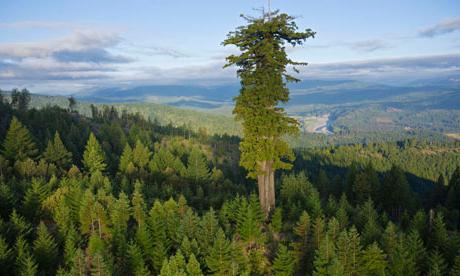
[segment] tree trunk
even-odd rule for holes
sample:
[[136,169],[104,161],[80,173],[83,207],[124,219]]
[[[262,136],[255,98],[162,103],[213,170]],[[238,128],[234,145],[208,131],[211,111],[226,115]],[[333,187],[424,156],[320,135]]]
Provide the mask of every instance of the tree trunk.
[[258,176],[258,180],[259,198],[262,209],[267,217],[270,213],[275,207],[275,193],[273,161],[263,161],[259,163],[261,170],[264,173]]

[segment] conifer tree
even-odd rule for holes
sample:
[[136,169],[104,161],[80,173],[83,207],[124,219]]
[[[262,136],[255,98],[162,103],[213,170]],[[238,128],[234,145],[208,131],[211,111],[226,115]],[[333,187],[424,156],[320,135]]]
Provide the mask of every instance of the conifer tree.
[[450,271],[450,276],[455,276],[460,275],[460,255],[457,255],[454,260],[454,263]]
[[129,260],[131,270],[135,276],[138,276],[149,275],[149,272],[145,264],[142,253],[139,247],[134,243],[130,243],[128,246],[128,250]]
[[90,133],[89,139],[88,139],[83,156],[83,163],[88,172],[92,174],[96,172],[104,172],[106,167],[105,160],[105,155],[101,147],[94,134]]
[[460,200],[458,200],[460,197],[460,167],[457,167],[452,176],[449,182],[448,189],[446,206],[451,209],[455,209],[460,210]]
[[288,102],[289,92],[285,82],[298,81],[287,73],[286,67],[290,65],[305,65],[305,63],[295,62],[288,58],[284,46],[287,43],[293,46],[302,44],[307,38],[312,37],[316,34],[309,29],[299,33],[293,17],[288,15],[268,12],[261,18],[244,18],[248,20],[248,25],[237,28],[235,32],[230,32],[223,45],[234,45],[240,49],[242,55],[232,55],[227,58],[228,66],[235,65],[239,68],[237,72],[242,86],[240,93],[236,98],[236,104],[233,112],[238,120],[242,121],[244,138],[240,145],[241,157],[239,163],[249,171],[248,177],[258,179],[259,195],[261,206],[266,215],[275,207],[274,172],[278,169],[286,169],[292,167],[282,159],[286,158],[291,160],[295,157],[288,145],[283,139],[284,135],[298,133],[298,123],[295,119],[289,118],[279,104]]
[[11,94],[11,106],[20,111],[25,111],[28,109],[30,101],[31,100],[30,93],[27,89],[23,89],[20,91],[14,88]]
[[131,175],[133,172],[134,174],[135,167],[133,161],[133,153],[132,149],[128,143],[127,143],[124,148],[123,152],[120,158],[119,167],[119,171],[126,174]]
[[188,178],[192,180],[196,183],[197,183],[208,180],[210,177],[210,172],[207,164],[206,163],[206,159],[199,149],[195,147],[191,150],[189,157],[188,156],[187,169],[187,174]]
[[282,245],[280,245],[278,249],[277,255],[273,263],[273,269],[274,275],[279,276],[288,276],[293,275],[294,271],[294,267],[295,259],[293,254],[286,246]]
[[41,222],[38,227],[37,234],[37,238],[34,242],[34,247],[33,249],[35,258],[38,263],[39,270],[42,274],[46,275],[50,275],[54,273],[56,266],[56,262],[58,254],[57,245],[53,237],[49,233],[47,228],[43,222]]
[[152,253],[151,257],[154,270],[158,272],[162,269],[163,262],[167,257],[167,253],[170,245],[169,240],[167,236],[166,229],[166,225],[164,219],[163,207],[159,201],[155,201],[155,202],[150,212],[149,224],[152,236]]
[[263,237],[262,230],[263,214],[258,201],[254,194],[252,194],[249,201],[244,200],[242,205],[238,211],[237,226],[237,232],[241,237],[243,241],[249,244],[256,243],[263,243]]
[[137,140],[132,152],[133,161],[137,168],[142,169],[146,168],[150,160],[151,153],[148,147],[144,146],[140,140]]
[[206,258],[206,263],[208,267],[210,272],[215,275],[235,275],[233,266],[232,261],[232,255],[233,255],[231,243],[227,240],[223,231],[219,229],[216,234],[216,239],[215,237],[214,243],[210,250],[209,254]]
[[415,268],[417,272],[419,274],[423,272],[423,268],[426,267],[426,258],[427,254],[422,239],[421,240],[419,233],[415,230],[411,230],[404,240],[411,261],[409,262],[415,264]]
[[49,163],[55,164],[59,168],[64,169],[68,169],[71,163],[72,159],[72,155],[65,147],[62,141],[58,132],[56,131],[55,135],[53,140],[48,141],[48,145],[43,154],[43,158]]
[[2,275],[6,275],[10,272],[11,272],[12,267],[11,263],[13,259],[13,251],[8,245],[5,239],[4,238],[0,236],[0,274]]
[[29,245],[25,239],[20,235],[16,241],[15,247],[16,255],[16,260],[15,262],[17,270],[17,275],[26,276],[33,276],[37,275],[38,269],[36,262],[31,254]]
[[209,211],[204,214],[202,218],[200,223],[201,235],[198,236],[197,239],[199,243],[205,254],[208,253],[208,252],[213,245],[219,226],[216,216],[215,211],[211,208]]
[[142,186],[141,182],[137,181],[135,184],[135,188],[133,193],[132,196],[131,202],[133,207],[132,209],[134,217],[139,227],[144,226],[144,225],[146,218],[146,205],[143,197],[142,190]]
[[442,276],[446,274],[447,270],[447,265],[443,257],[440,253],[440,252],[436,250],[430,254],[429,263],[429,270],[427,275],[430,276]]
[[201,271],[200,265],[196,258],[194,254],[192,253],[189,258],[186,268],[187,274],[190,276],[203,276],[202,269]]
[[15,117],[13,117],[10,123],[10,125],[3,143],[3,150],[2,152],[5,157],[10,160],[15,161],[17,160],[22,161],[28,158],[34,158],[38,154],[38,150],[28,129]]
[[325,276],[330,274],[329,270],[332,264],[332,263],[336,256],[335,247],[333,241],[326,235],[325,238],[321,240],[319,248],[316,251],[314,262],[314,269],[313,276]]
[[364,250],[361,257],[360,265],[359,269],[362,275],[377,276],[381,276],[385,275],[385,271],[387,266],[386,256],[376,243],[373,243]]
[[310,217],[305,210],[300,217],[299,220],[293,230],[293,231],[296,236],[296,240],[293,245],[294,249],[294,253],[296,264],[299,268],[297,269],[301,270],[305,269],[305,266],[308,262],[310,242],[310,235],[311,221]]

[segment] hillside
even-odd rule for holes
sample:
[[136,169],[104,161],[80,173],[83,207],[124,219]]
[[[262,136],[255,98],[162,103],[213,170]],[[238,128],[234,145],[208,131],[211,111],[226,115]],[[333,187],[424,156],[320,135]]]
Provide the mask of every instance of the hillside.
[[[164,271],[197,271],[198,275],[211,274],[216,269],[237,269],[237,274],[271,275],[272,271],[288,269],[289,274],[310,274],[322,268],[323,246],[333,242],[334,262],[347,263],[347,254],[357,254],[360,264],[366,264],[368,259],[378,258],[380,271],[403,270],[412,275],[424,275],[432,266],[424,266],[430,258],[428,254],[416,255],[416,252],[430,252],[447,264],[445,270],[452,269],[459,258],[458,207],[460,172],[460,143],[437,143],[413,140],[366,145],[349,145],[298,150],[293,172],[276,174],[278,202],[272,215],[265,219],[255,193],[256,185],[239,166],[238,137],[210,136],[205,133],[183,133],[183,129],[144,120],[143,116],[118,113],[114,110],[93,108],[94,118],[49,105],[39,109],[19,110],[0,102],[0,219],[0,273],[17,275],[25,271],[39,272],[45,275],[97,271],[113,275],[170,275]],[[215,268],[222,255],[227,259],[221,268]],[[18,254],[17,248],[27,251],[26,255]],[[406,258],[399,258],[398,252],[406,252]],[[353,273],[352,267],[342,269]]]

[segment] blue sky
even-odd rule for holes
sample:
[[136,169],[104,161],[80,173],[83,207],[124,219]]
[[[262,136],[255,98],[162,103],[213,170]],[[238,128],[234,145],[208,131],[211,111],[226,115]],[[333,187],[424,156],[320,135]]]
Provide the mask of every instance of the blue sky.
[[[267,5],[267,0],[235,0],[229,1],[191,0],[81,0],[77,1],[57,0],[1,0],[0,5],[0,88],[27,87],[34,92],[49,93],[72,93],[99,87],[170,83],[194,83],[206,85],[236,81],[233,69],[221,70],[225,56],[236,50],[220,45],[227,33],[245,22],[238,15],[242,13],[257,15],[256,9]],[[401,80],[442,76],[459,75],[460,63],[460,0],[429,1],[425,0],[327,0],[321,1],[299,0],[272,0],[272,7],[296,16],[299,28],[311,28],[317,32],[317,37],[309,41],[302,47],[288,50],[293,58],[311,63],[300,72],[301,78],[347,78],[396,83]]]

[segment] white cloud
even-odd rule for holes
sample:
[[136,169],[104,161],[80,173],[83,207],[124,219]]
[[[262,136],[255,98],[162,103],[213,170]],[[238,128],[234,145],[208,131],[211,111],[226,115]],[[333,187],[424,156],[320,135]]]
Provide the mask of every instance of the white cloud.
[[423,37],[429,37],[431,38],[437,36],[454,32],[460,30],[460,18],[450,18],[452,19],[447,19],[442,21],[435,25],[424,29],[420,31],[419,30],[419,35]]

